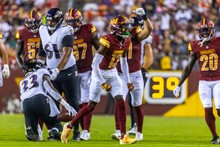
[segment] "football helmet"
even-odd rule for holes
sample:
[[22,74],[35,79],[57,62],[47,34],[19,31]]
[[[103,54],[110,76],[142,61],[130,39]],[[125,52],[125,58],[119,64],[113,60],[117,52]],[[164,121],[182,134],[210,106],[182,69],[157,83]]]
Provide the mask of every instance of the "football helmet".
[[49,32],[50,31],[54,31],[61,26],[62,23],[64,18],[63,13],[59,8],[54,8],[50,9],[47,13],[46,18],[46,23],[48,27]]
[[66,13],[65,20],[67,24],[73,27],[74,31],[75,32],[79,30],[82,24],[83,17],[81,12],[77,9],[73,8],[72,8],[67,12]]
[[128,20],[125,16],[120,15],[116,17],[111,20],[109,26],[111,33],[112,34],[116,34],[114,35],[119,36],[123,38],[126,38],[130,36],[128,29],[129,29],[129,24],[130,24]]
[[31,10],[26,17],[25,20],[24,25],[25,23],[25,25],[28,29],[29,30],[34,33],[37,33],[41,24],[41,20],[42,16],[41,15],[38,11],[34,10]]
[[204,40],[205,38],[205,41],[208,41],[214,37],[215,30],[214,25],[215,24],[211,21],[207,19],[202,19],[201,21],[197,23],[196,28],[197,33],[201,40]]
[[26,75],[28,72],[32,72],[37,70],[41,68],[43,68],[44,65],[41,63],[36,59],[32,59],[27,61],[24,63],[23,70],[23,71]]

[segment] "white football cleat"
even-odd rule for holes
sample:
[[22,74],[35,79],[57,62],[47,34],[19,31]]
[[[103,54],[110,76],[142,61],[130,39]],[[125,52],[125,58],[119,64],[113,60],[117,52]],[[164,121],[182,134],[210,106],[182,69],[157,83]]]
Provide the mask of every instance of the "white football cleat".
[[86,140],[84,141],[90,140],[90,132],[87,130],[83,130],[80,134],[80,139],[82,140]]
[[137,126],[135,122],[133,126],[133,127],[126,132],[126,134],[130,134],[129,135],[131,134],[135,135],[137,132]]
[[118,140],[120,138],[121,134],[120,130],[115,130],[115,131],[111,136],[112,139],[114,139]]
[[138,141],[144,140],[143,139],[143,133],[137,132],[136,135],[135,139]]

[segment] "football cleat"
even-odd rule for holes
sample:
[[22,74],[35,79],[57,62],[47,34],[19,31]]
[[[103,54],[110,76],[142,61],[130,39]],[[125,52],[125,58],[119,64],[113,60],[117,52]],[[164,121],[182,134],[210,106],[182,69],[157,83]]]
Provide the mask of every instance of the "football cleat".
[[216,136],[212,138],[214,139],[211,140],[211,144],[219,144],[220,142],[219,138],[220,137]]
[[121,134],[120,130],[115,130],[115,131],[111,136],[112,139],[114,139],[118,140],[120,138]]
[[135,138],[138,142],[139,141],[143,140],[143,133],[137,132]]
[[73,139],[72,137],[73,141],[80,141],[80,133],[77,129],[76,132],[74,129],[73,134]]
[[67,127],[68,123],[66,123],[65,125],[64,123],[62,134],[61,135],[61,139],[62,143],[67,143],[68,141],[69,136],[70,137],[72,131],[70,130],[73,130]]
[[80,134],[80,139],[82,140],[86,140],[84,141],[90,140],[90,132],[87,130],[83,130]]
[[133,144],[137,142],[137,140],[129,137],[128,135],[124,135],[123,139],[120,139],[120,144]]
[[59,132],[58,132],[54,129],[50,131],[49,132],[49,137],[46,139],[51,141],[58,140],[60,141],[61,140],[61,136]]
[[30,141],[38,141],[39,140],[39,136],[36,134],[34,132],[32,128],[33,127],[27,127],[25,132],[26,136],[26,138]]
[[126,133],[126,134],[130,134],[128,135],[132,134],[135,135],[137,132],[137,126],[135,122],[133,126],[133,127],[129,129]]

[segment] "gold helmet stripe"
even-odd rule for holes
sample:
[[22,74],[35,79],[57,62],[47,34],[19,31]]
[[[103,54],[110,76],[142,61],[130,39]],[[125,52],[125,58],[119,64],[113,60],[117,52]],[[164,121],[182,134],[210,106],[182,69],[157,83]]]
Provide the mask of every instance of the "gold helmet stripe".
[[203,18],[202,23],[203,26],[206,25],[206,20],[207,19]]
[[73,8],[71,8],[70,11],[70,17],[72,17]]
[[30,14],[30,18],[33,18],[33,11],[35,10],[31,10]]

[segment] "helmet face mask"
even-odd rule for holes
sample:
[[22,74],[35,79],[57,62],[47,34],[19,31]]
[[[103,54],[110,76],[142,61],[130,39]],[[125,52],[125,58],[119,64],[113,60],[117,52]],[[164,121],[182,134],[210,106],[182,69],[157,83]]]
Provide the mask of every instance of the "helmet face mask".
[[111,33],[111,34],[115,34],[115,35],[120,37],[125,38],[129,37],[129,30],[128,32],[130,24],[126,17],[120,15],[116,17],[111,20],[109,25]]
[[58,8],[53,8],[49,10],[46,17],[48,29],[50,31],[54,31],[61,26],[63,19],[63,15],[62,11]]
[[41,24],[41,14],[38,12],[34,10],[31,10],[25,19],[25,24],[24,22],[25,26],[29,29],[28,30],[34,33],[37,33]]
[[214,36],[215,31],[214,24],[212,21],[206,19],[202,19],[196,26],[196,30],[198,35],[200,38],[200,39],[204,40],[205,39],[207,41],[211,40]]
[[79,30],[82,25],[82,22],[83,18],[82,14],[78,9],[72,8],[66,13],[66,15],[65,20],[67,24],[73,27],[74,31],[75,32]]

